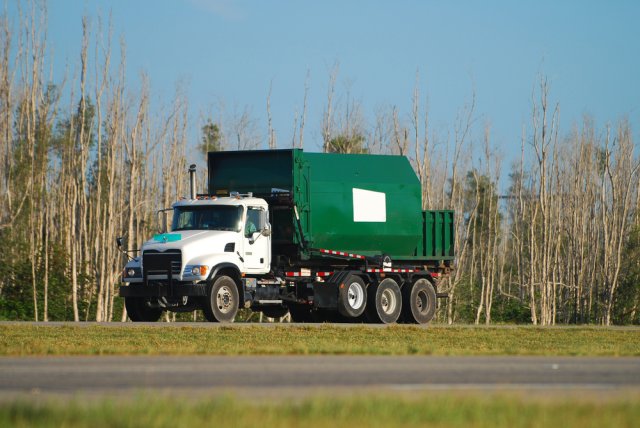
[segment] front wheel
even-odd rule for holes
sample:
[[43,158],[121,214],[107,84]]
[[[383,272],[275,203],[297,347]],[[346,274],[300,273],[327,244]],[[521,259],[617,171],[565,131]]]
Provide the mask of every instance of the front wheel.
[[140,297],[125,297],[125,305],[129,319],[134,322],[155,322],[159,320],[162,314],[162,309],[150,307],[147,299]]
[[233,322],[238,311],[239,297],[238,289],[236,283],[231,277],[223,275],[216,278],[208,288],[207,296],[204,300],[203,309],[204,315],[207,320],[211,322],[217,322],[226,323]]

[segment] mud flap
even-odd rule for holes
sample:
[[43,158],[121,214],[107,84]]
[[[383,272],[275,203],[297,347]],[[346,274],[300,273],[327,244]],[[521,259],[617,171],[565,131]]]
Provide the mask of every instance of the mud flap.
[[338,300],[338,286],[336,283],[326,282],[313,282],[313,303],[314,307],[318,308],[331,309],[336,309]]

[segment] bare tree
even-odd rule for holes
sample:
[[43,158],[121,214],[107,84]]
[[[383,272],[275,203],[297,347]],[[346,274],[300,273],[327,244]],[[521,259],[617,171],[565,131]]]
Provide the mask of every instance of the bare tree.
[[306,121],[307,111],[308,97],[310,81],[310,72],[308,69],[305,79],[304,91],[303,104],[302,112],[300,121],[299,138],[298,147],[303,149],[304,145],[304,134]]
[[267,98],[267,104],[266,104],[268,124],[268,143],[269,149],[273,150],[277,147],[275,131],[272,126],[272,120],[270,104],[271,97],[272,91],[272,87],[273,81],[270,82],[269,90]]
[[334,103],[335,85],[339,69],[339,65],[336,61],[330,73],[328,85],[326,105],[325,110],[323,114],[322,129],[323,147],[322,152],[329,152],[329,142],[333,139]]
[[[604,235],[603,244],[604,256],[603,283],[605,295],[605,310],[603,321],[605,325],[611,325],[613,304],[619,284],[624,246],[632,219],[630,215],[640,182],[639,177],[640,161],[633,156],[635,148],[631,139],[631,133],[627,122],[623,122],[618,128],[615,142],[612,141],[608,130],[604,148],[604,165],[601,182],[602,226]],[[615,152],[611,153],[613,144],[617,146]]]

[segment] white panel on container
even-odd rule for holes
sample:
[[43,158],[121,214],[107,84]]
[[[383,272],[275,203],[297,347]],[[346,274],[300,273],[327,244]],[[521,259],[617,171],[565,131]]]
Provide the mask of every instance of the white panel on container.
[[353,204],[354,222],[386,222],[386,197],[385,193],[353,188]]

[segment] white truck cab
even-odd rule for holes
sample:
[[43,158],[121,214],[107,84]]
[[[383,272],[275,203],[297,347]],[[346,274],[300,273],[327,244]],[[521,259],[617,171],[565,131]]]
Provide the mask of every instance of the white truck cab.
[[239,306],[243,306],[241,279],[247,275],[267,275],[271,269],[271,229],[267,202],[250,194],[244,195],[236,194],[228,197],[204,196],[181,200],[172,205],[173,214],[171,231],[157,234],[142,245],[139,256],[130,260],[124,268],[122,280],[127,286],[120,289],[130,318],[135,321],[156,321],[164,310],[189,311],[202,307],[206,318],[211,321],[232,321]]
[[268,218],[268,206],[265,200],[245,195],[239,195],[228,197],[207,197],[196,199],[184,199],[173,204],[173,218],[170,232],[158,234],[142,245],[140,257],[133,259],[126,265],[124,274],[127,282],[133,283],[145,281],[141,272],[147,272],[146,280],[166,280],[170,274],[154,269],[157,259],[165,259],[171,254],[172,280],[193,282],[206,281],[218,267],[232,265],[236,267],[240,274],[264,274],[269,272],[271,261],[271,236]]

